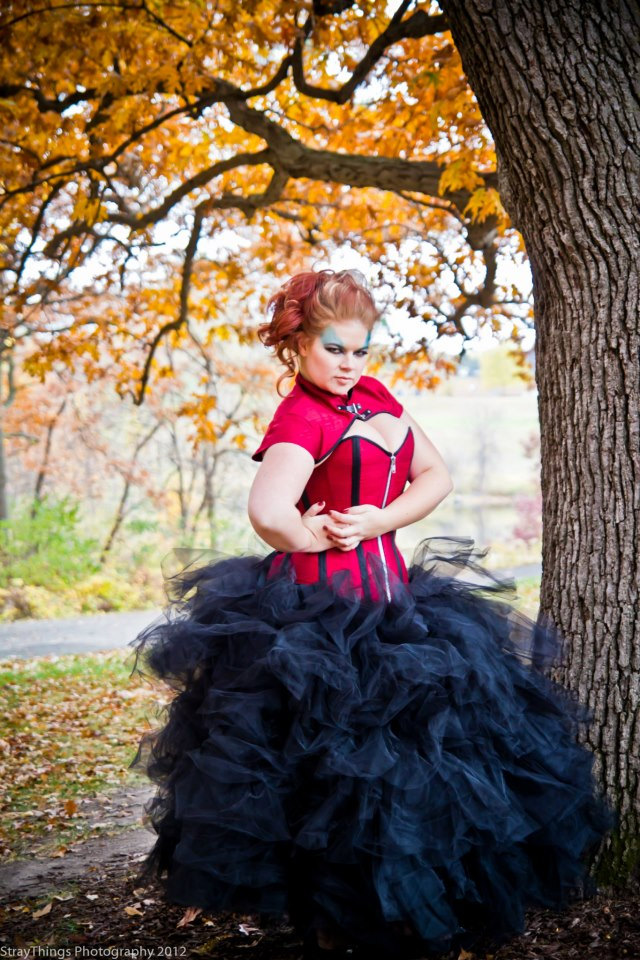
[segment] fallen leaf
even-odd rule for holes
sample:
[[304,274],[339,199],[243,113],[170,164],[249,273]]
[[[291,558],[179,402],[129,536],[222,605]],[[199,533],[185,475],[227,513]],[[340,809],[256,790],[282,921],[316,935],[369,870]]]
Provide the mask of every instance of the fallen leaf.
[[34,911],[32,915],[35,920],[47,914],[51,911],[52,907],[52,900],[40,910]]
[[144,916],[143,912],[135,907],[131,906],[124,907],[124,912],[129,916]]
[[189,924],[202,912],[202,908],[196,907],[188,907],[184,914],[176,926],[178,928],[185,926]]

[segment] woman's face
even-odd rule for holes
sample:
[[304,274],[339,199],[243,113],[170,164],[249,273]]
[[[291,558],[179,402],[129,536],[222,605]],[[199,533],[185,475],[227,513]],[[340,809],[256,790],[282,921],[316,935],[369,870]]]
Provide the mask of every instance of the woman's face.
[[301,374],[307,379],[322,388],[335,394],[344,394],[357,383],[365,366],[371,334],[370,330],[358,318],[343,320],[336,320],[326,326],[320,334],[307,343],[301,345],[298,357],[298,363]]

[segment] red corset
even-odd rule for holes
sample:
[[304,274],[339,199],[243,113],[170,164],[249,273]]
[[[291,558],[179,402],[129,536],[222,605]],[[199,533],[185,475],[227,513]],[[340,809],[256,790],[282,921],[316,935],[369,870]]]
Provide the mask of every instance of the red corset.
[[[357,421],[370,419],[384,412],[398,418],[404,409],[382,383],[373,377],[363,376],[347,394],[335,396],[297,374],[295,387],[279,406],[261,444],[253,455],[253,460],[261,460],[265,450],[275,442],[296,442],[310,452],[317,464],[297,505],[301,514],[317,501],[325,501],[323,512],[366,503],[383,508],[402,493],[407,482],[414,449],[413,431],[409,427],[400,445],[391,452],[372,439],[357,434]],[[328,581],[339,571],[348,571],[344,587],[353,587],[358,595],[376,600],[385,594],[388,601],[392,598],[394,582],[408,580],[406,565],[395,544],[395,531],[363,541],[354,550],[344,551],[334,548],[318,553],[293,552],[289,554],[296,582],[309,584]],[[287,554],[276,552],[271,569],[274,573],[280,568]]]

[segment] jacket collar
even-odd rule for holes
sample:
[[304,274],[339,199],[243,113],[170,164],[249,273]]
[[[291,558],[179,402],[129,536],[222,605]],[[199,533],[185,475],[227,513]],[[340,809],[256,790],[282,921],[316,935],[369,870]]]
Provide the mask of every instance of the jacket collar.
[[[366,389],[359,389],[360,380],[344,394],[335,394],[313,383],[298,372],[295,379],[295,385],[292,392],[313,397],[327,407],[344,416],[348,416],[354,419],[367,420],[372,414],[372,409],[368,406],[364,408],[367,398],[371,403],[371,398]],[[359,398],[363,402],[358,402]]]

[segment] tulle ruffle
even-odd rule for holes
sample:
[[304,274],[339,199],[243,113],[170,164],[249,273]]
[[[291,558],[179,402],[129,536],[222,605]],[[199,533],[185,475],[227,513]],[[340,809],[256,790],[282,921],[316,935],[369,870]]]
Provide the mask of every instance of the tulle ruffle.
[[[325,584],[296,584],[288,564],[270,577],[270,556],[200,557],[167,578],[170,606],[132,642],[136,653],[135,670],[162,678],[176,690],[161,729],[144,737],[132,766],[143,767],[160,788],[146,810],[158,838],[140,872],[140,879],[159,877],[171,902],[213,910],[288,915],[299,930],[336,925],[358,942],[401,950],[400,926],[407,923],[429,950],[471,945],[479,935],[500,942],[523,930],[525,908],[534,904],[561,907],[574,897],[594,892],[588,866],[614,816],[594,785],[591,753],[577,742],[579,727],[590,719],[586,708],[547,675],[549,667],[563,659],[562,638],[550,625],[535,624],[512,607],[516,587],[485,570],[471,540],[450,537],[426,540],[415,551],[407,583],[392,581],[392,602],[363,600],[346,573]],[[382,565],[371,555],[369,572],[384,597]]]

